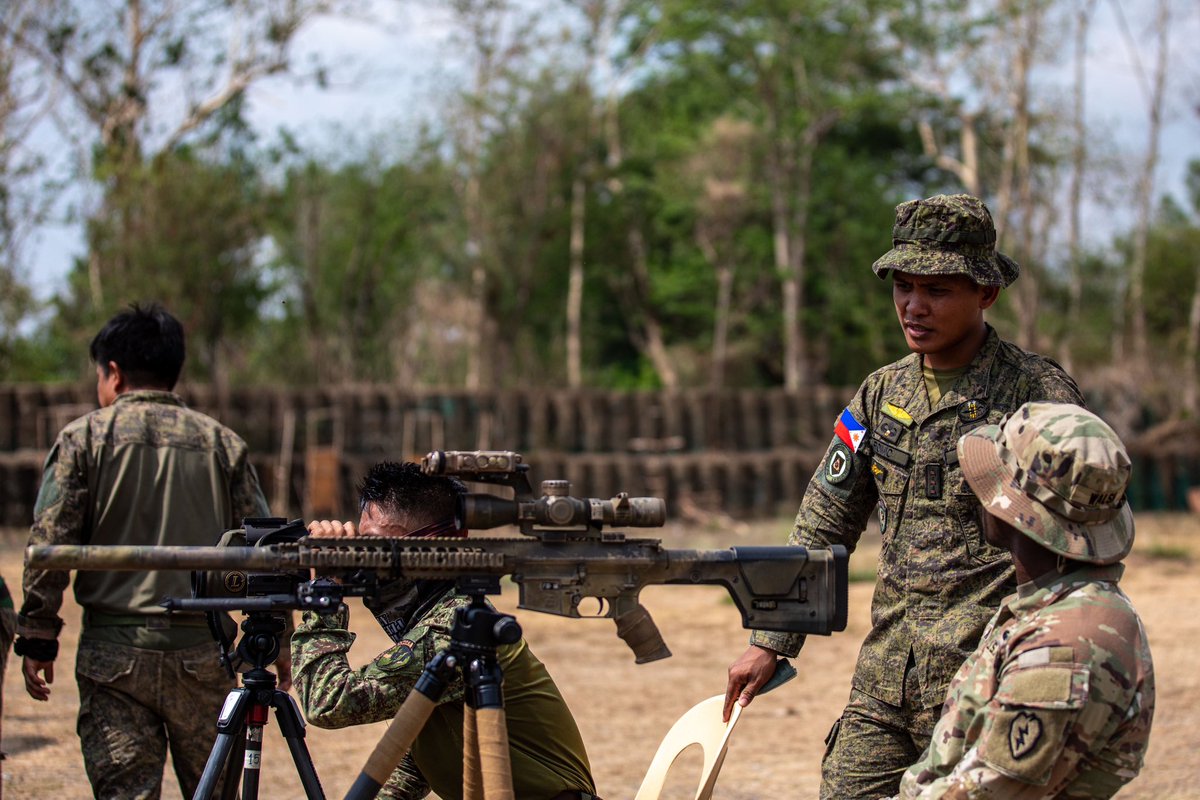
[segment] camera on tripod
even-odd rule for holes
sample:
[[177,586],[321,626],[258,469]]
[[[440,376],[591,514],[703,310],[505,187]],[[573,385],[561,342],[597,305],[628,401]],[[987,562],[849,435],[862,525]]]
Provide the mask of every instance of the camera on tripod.
[[[308,569],[291,572],[256,572],[235,569],[227,570],[193,571],[192,576],[192,598],[198,599],[262,597],[281,594],[293,594],[300,583],[308,581],[311,577]],[[221,547],[264,546],[279,543],[293,543],[305,536],[307,531],[302,521],[298,520],[289,523],[285,518],[244,518],[242,529],[227,531],[217,543]]]
[[459,527],[466,529],[486,529],[515,524],[526,536],[536,533],[544,540],[554,540],[560,534],[600,529],[607,526],[632,527],[660,527],[666,522],[665,500],[657,497],[630,497],[626,492],[609,499],[576,497],[571,495],[571,483],[566,480],[543,480],[540,486],[541,494],[535,496],[527,474],[529,467],[515,451],[432,451],[422,459],[421,468],[426,474],[456,477],[465,481],[505,486],[513,490],[515,496],[511,499],[485,493],[467,493],[460,496],[456,516]]

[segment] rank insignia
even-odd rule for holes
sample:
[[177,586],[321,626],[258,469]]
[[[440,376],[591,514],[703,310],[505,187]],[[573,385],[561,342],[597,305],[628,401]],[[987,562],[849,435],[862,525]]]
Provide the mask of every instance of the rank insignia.
[[959,405],[958,410],[958,416],[961,421],[970,423],[983,419],[987,414],[989,410],[989,405],[984,401],[972,399],[966,401]]
[[851,463],[851,451],[845,446],[838,442],[831,450],[827,460],[824,476],[826,481],[830,484],[839,484],[847,478],[850,473]]
[[1010,724],[1009,733],[1009,743],[1010,751],[1014,760],[1018,760],[1030,753],[1037,744],[1042,732],[1042,724],[1040,719],[1035,713],[1021,712],[1015,716]]
[[914,421],[911,415],[904,409],[889,402],[885,402],[881,409],[883,413],[907,427],[912,425]]
[[927,498],[932,499],[940,499],[942,496],[943,478],[943,469],[941,464],[933,463],[925,465],[925,493]]
[[882,419],[879,424],[876,431],[881,438],[890,443],[895,444],[899,439],[903,428],[895,421],[891,419]]

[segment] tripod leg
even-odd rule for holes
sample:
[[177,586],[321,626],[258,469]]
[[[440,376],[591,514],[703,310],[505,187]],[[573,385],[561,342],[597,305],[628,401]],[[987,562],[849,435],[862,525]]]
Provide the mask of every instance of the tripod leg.
[[409,749],[436,706],[436,702],[418,691],[412,691],[399,709],[388,728],[369,758],[358,778],[345,796],[345,800],[368,800],[375,797],[383,785]]
[[294,699],[284,691],[276,690],[272,702],[282,734],[287,742],[302,785],[309,800],[325,800],[325,795],[321,786],[305,742],[305,726]]
[[264,725],[266,724],[268,715],[268,707],[257,703],[250,706],[246,728],[246,747],[243,768],[243,800],[257,800],[261,771],[262,745]]
[[479,708],[476,712],[478,731],[478,751],[483,783],[483,799],[488,800],[515,800],[512,779],[510,757],[505,714],[503,707],[496,708]]
[[374,798],[409,749],[431,715],[450,680],[458,668],[457,661],[448,651],[444,650],[433,657],[426,665],[415,686],[396,713],[392,722],[372,753],[359,776],[345,796],[345,800],[368,800]]
[[470,703],[465,703],[464,708],[463,747],[463,800],[484,800],[484,790],[481,769],[479,741],[476,710]]
[[[227,696],[217,721],[217,736],[212,750],[193,795],[193,800],[208,800],[212,797],[223,769],[229,761],[229,755],[235,744],[239,740],[244,729],[245,711],[250,702],[250,693],[245,688],[234,688]],[[230,776],[233,780],[234,770],[229,769]]]

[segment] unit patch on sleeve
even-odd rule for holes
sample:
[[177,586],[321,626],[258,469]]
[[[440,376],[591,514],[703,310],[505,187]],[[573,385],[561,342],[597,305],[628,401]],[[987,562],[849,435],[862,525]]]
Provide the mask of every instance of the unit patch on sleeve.
[[1014,760],[1019,760],[1030,753],[1036,746],[1042,734],[1042,722],[1036,713],[1022,711],[1014,716],[1009,726],[1009,744],[1010,752]]
[[415,656],[413,648],[413,642],[409,640],[403,640],[385,652],[375,660],[375,666],[381,671],[387,673],[399,671],[411,664]]
[[852,458],[850,450],[844,444],[838,443],[832,447],[827,460],[824,475],[827,483],[835,485],[842,483],[850,474]]

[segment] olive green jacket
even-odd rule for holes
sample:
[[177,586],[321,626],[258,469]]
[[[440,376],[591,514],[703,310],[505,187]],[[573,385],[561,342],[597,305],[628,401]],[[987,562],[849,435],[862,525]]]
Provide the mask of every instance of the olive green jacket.
[[[68,424],[60,433],[46,460],[29,541],[30,545],[214,545],[225,529],[240,527],[244,517],[266,517],[269,512],[243,440],[218,422],[185,406],[178,396],[170,392],[137,390],[120,394],[113,403]],[[187,572],[79,571],[75,580],[76,600],[86,611],[112,615],[162,615],[166,611],[158,604],[164,596],[190,597],[190,579]],[[17,623],[20,635],[44,638],[56,637],[63,623],[58,614],[70,572],[25,569],[23,582],[24,600]]]

